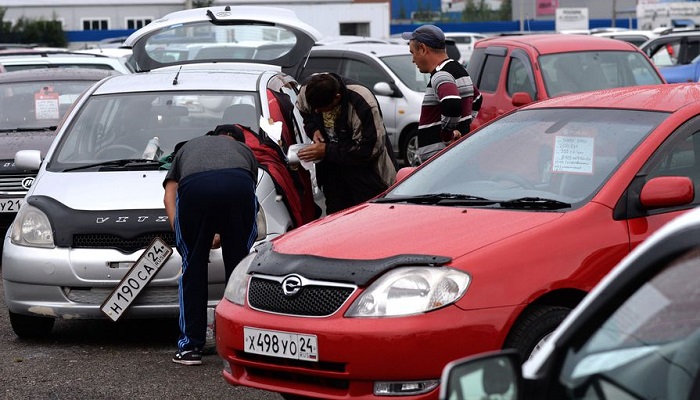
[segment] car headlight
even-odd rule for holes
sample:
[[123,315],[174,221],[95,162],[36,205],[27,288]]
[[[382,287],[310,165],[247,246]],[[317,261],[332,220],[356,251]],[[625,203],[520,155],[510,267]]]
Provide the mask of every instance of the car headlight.
[[24,203],[20,209],[12,224],[11,233],[11,243],[22,246],[51,248],[55,247],[51,225],[45,213],[37,208]]
[[403,267],[390,270],[367,288],[353,303],[345,315],[347,317],[384,317],[417,314],[427,312],[453,303],[463,296],[467,289],[471,279],[469,275],[461,271],[445,267]]
[[224,294],[224,298],[235,304],[243,306],[246,298],[249,275],[247,274],[249,267],[257,254],[256,252],[251,252],[236,266],[227,283]]
[[257,230],[257,234],[256,241],[264,240],[267,236],[267,225],[265,212],[263,207],[258,203],[258,211],[256,216]]

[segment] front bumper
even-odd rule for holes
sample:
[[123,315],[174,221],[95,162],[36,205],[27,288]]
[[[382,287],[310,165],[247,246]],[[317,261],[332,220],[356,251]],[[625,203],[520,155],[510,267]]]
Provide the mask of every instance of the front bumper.
[[[444,366],[454,359],[501,347],[505,337],[504,326],[513,312],[513,308],[503,308],[467,311],[451,306],[425,314],[405,317],[385,318],[343,318],[341,312],[326,318],[305,318],[263,313],[222,300],[216,310],[216,335],[218,352],[228,366],[222,373],[229,383],[273,391],[329,399],[378,399],[373,393],[375,381],[410,381],[439,379]],[[248,353],[244,351],[243,327],[317,335],[319,362],[292,360]],[[426,394],[399,398],[422,399],[437,399],[438,389]]]

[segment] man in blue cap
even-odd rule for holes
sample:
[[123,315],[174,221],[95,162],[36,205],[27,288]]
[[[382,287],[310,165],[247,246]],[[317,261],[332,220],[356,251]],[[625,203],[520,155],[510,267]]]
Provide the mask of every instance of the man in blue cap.
[[413,57],[413,62],[422,73],[430,73],[430,78],[423,101],[419,120],[418,141],[419,147],[415,164],[419,164],[459,138],[469,132],[472,119],[476,116],[481,104],[481,96],[466,70],[460,63],[449,58],[446,52],[445,36],[442,30],[437,26],[428,24],[420,26],[412,32],[406,32],[402,34],[402,38],[409,41],[409,50]]

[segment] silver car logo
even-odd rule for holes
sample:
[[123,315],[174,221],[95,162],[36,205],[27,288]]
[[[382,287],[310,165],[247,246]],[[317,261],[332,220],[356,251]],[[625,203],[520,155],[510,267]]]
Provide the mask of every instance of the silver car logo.
[[35,179],[34,177],[25,177],[21,182],[22,187],[25,189],[29,189],[33,183]]
[[300,291],[302,287],[302,283],[300,277],[292,275],[285,278],[282,282],[282,288],[284,295],[290,297],[296,295]]

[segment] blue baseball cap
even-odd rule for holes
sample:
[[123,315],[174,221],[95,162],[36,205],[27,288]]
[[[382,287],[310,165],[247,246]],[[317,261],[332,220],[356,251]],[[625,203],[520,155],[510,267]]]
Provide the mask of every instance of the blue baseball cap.
[[445,40],[445,36],[442,30],[438,26],[427,24],[429,25],[423,25],[419,27],[412,32],[405,32],[400,36],[405,40],[416,40],[432,48],[444,49],[446,47]]

